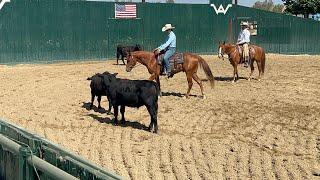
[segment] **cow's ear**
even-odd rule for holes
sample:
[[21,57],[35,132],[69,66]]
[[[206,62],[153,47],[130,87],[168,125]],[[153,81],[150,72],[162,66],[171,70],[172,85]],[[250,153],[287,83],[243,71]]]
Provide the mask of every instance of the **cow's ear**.
[[118,74],[119,73],[116,73],[112,74],[116,77]]
[[225,41],[223,41],[223,45],[225,45]]

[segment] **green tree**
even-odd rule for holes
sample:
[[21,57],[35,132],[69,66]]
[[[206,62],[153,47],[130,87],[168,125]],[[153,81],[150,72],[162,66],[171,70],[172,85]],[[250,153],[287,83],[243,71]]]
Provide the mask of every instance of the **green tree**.
[[174,3],[174,0],[166,0],[166,3]]
[[273,1],[271,0],[266,0],[262,1],[258,1],[254,3],[253,8],[261,9],[263,10],[275,12],[279,13],[283,13],[282,12],[284,8],[284,5],[280,4],[274,5]]
[[274,6],[272,11],[275,12],[279,13],[283,13],[283,11],[285,7],[283,4],[278,4],[274,5]]
[[261,2],[259,1],[255,2],[255,5],[254,3],[253,8],[265,10],[270,11],[272,11],[273,5],[273,4],[272,0],[266,0]]
[[308,18],[310,14],[314,14],[320,11],[320,4],[319,0],[282,0],[284,3],[286,7],[286,12],[294,15],[303,14],[305,18]]

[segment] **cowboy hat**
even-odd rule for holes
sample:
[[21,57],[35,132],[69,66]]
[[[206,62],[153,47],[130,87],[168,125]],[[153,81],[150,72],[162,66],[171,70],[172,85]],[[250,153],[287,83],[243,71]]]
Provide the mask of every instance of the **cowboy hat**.
[[162,28],[162,32],[166,31],[170,29],[174,29],[176,27],[174,27],[170,24],[165,24],[164,28],[163,26]]
[[248,22],[241,22],[240,25],[243,26],[249,26]]

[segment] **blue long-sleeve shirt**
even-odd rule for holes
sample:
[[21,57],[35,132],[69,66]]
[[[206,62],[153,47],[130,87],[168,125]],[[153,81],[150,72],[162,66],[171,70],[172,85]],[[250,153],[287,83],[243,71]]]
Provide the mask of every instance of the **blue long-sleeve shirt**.
[[250,43],[250,33],[248,29],[247,28],[245,29],[240,31],[238,38],[237,44]]
[[174,47],[175,49],[176,45],[176,37],[174,33],[172,32],[174,31],[171,31],[168,36],[165,43],[158,47],[159,50],[160,48],[160,51],[163,50],[168,47]]

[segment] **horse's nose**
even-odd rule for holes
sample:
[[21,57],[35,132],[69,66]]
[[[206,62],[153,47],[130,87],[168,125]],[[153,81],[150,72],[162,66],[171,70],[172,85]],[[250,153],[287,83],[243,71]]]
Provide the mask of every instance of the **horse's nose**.
[[131,68],[127,67],[126,70],[126,72],[130,72],[131,70]]

